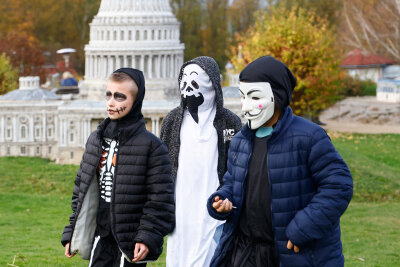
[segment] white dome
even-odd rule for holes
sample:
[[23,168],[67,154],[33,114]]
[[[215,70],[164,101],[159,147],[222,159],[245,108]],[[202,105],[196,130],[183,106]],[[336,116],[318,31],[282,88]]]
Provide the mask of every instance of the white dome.
[[152,13],[156,12],[158,13],[162,12],[171,13],[171,9],[168,0],[125,0],[120,1],[110,0],[102,0],[98,15],[102,15],[116,13],[120,14],[121,13],[128,13],[136,15],[140,12],[141,13],[147,13],[145,12]]

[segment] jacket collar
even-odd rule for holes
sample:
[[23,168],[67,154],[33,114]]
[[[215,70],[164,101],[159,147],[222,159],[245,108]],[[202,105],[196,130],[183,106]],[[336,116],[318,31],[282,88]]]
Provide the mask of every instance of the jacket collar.
[[[128,126],[121,129],[120,129],[118,134],[120,143],[130,139],[132,137],[139,134],[144,131],[145,131],[145,122],[144,118],[142,118]],[[102,139],[104,130],[111,120],[110,118],[106,118],[103,122],[100,123],[97,129],[98,139]]]
[[[292,110],[289,106],[285,108],[285,112],[281,119],[279,119],[273,131],[269,140],[269,142],[273,142],[281,136],[287,129],[291,123],[293,119],[293,114]],[[254,130],[250,129],[247,123],[244,126],[241,131],[245,138],[250,140],[252,141],[254,137],[255,133],[256,130]]]

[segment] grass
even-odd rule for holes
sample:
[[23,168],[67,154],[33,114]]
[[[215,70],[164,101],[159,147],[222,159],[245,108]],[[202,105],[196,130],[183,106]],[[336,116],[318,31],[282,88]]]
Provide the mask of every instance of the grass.
[[387,134],[379,135],[351,134],[347,134],[329,133],[335,146],[345,160],[349,167],[353,176],[354,182],[354,190],[353,201],[400,201],[400,135]]
[[400,247],[400,215],[400,203],[395,202],[373,203],[369,203],[351,202],[350,206],[341,219],[341,223],[343,250],[346,262],[345,266],[352,266],[356,267],[361,266],[391,267],[400,266],[400,255],[398,251]]
[[[66,258],[60,242],[63,227],[67,224],[70,208],[71,195],[75,176],[78,166],[72,165],[58,165],[44,159],[34,158],[18,158],[8,157],[0,159],[0,266],[6,266],[13,263],[18,266],[87,266],[87,261],[83,261],[77,256],[71,259]],[[352,172],[354,180],[354,197],[347,211],[342,217],[342,236],[344,252],[347,266],[400,266],[400,256],[398,252],[400,245],[400,198],[399,194],[400,186],[400,135],[363,135],[330,133],[333,143],[348,164]],[[165,253],[156,263],[147,264],[151,267],[158,266],[165,266]]]

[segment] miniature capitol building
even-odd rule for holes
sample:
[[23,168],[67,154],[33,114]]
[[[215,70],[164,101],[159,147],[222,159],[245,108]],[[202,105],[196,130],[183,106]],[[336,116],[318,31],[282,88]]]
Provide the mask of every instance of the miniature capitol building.
[[146,79],[146,100],[163,100],[180,95],[177,89],[177,78],[179,70],[183,63],[184,44],[180,43],[179,23],[172,12],[168,0],[122,0],[118,1],[112,0],[102,0],[98,13],[90,24],[90,42],[85,47],[86,58],[85,73],[85,80],[80,87],[82,97],[86,99],[103,99],[107,77],[115,70],[121,67],[130,67],[139,69],[143,71]]
[[86,46],[85,79],[80,85],[80,95],[72,97],[56,95],[52,92],[39,88],[39,77],[21,77],[19,89],[10,92],[0,97],[0,156],[32,156],[49,158],[59,163],[69,163],[78,164],[81,159],[87,138],[107,116],[104,98],[107,78],[115,69],[122,67],[133,67],[143,70],[146,77],[146,94],[142,109],[146,122],[146,128],[155,134],[159,135],[162,118],[171,110],[179,104],[179,91],[177,79],[178,73],[183,61],[183,54],[184,46],[179,40],[179,23],[172,13],[168,0],[102,0],[99,11],[90,25],[90,41]]

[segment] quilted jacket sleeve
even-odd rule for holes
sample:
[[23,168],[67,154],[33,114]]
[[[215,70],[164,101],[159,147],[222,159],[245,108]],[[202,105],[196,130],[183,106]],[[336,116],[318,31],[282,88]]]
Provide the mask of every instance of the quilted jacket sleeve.
[[313,239],[321,239],[335,227],[339,224],[339,219],[346,209],[351,199],[353,191],[353,183],[351,174],[346,164],[334,147],[326,133],[321,127],[314,134],[312,140],[308,158],[308,167],[311,172],[314,183],[317,187],[316,193],[306,207],[298,212],[289,224],[286,230],[287,238],[296,245],[301,247]]
[[166,147],[158,139],[158,142],[153,142],[153,147],[148,159],[148,165],[146,185],[147,189],[147,201],[144,206],[139,226],[137,230],[137,234],[134,241],[145,243],[149,248],[150,252],[149,256],[154,255],[158,256],[162,251],[163,237],[173,230],[174,225],[175,215],[174,192],[173,184],[171,174],[171,167]]
[[219,190],[212,194],[209,198],[207,202],[207,206],[208,212],[210,216],[218,220],[225,220],[231,215],[232,211],[228,213],[223,213],[217,212],[212,206],[213,201],[214,203],[214,197],[219,196],[222,200],[227,198],[232,201],[233,187],[234,178],[233,173],[233,162],[234,160],[231,155],[233,155],[231,152],[232,146],[235,143],[231,143],[231,147],[229,148],[228,157],[227,171],[224,176],[223,179],[223,186],[219,188]]

